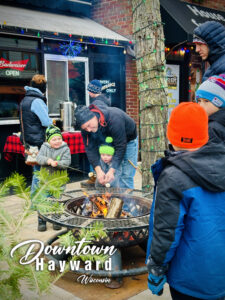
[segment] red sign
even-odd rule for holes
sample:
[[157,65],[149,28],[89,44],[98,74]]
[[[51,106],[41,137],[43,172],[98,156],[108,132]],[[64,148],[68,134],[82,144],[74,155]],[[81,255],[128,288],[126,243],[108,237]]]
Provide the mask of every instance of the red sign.
[[17,61],[11,62],[13,61],[7,61],[6,59],[2,58],[0,60],[0,69],[8,68],[17,70],[22,71],[23,71],[27,64],[29,60],[29,59]]

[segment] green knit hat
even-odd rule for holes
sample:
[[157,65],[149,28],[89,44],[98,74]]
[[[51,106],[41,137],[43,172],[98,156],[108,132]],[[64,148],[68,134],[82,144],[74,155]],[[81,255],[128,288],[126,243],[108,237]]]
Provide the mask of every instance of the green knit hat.
[[59,128],[53,125],[50,125],[46,130],[46,139],[48,143],[52,138],[56,136],[60,136],[62,139],[62,135],[61,132]]
[[99,147],[99,153],[102,154],[114,155],[115,151],[114,147],[112,146],[113,138],[111,137],[106,137],[105,142],[105,144],[104,144]]

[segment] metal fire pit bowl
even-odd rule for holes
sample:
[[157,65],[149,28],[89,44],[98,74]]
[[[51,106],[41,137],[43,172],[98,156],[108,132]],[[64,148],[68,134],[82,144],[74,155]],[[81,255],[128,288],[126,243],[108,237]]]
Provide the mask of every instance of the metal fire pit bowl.
[[88,190],[87,192],[89,196],[100,196],[106,192],[112,193],[111,197],[118,197],[124,201],[123,207],[131,202],[135,204],[140,209],[136,210],[135,216],[124,218],[123,217],[110,219],[104,218],[94,218],[86,216],[78,215],[74,212],[76,208],[82,205],[86,197],[81,189],[69,192],[68,201],[65,202],[65,212],[61,214],[48,214],[42,215],[46,221],[60,225],[69,229],[78,229],[92,227],[93,223],[97,221],[102,222],[107,233],[107,237],[95,243],[97,244],[112,245],[116,247],[123,247],[137,245],[147,240],[148,236],[149,218],[152,199],[151,201],[152,195],[143,192],[139,190],[109,189],[102,188],[104,189],[92,190]]

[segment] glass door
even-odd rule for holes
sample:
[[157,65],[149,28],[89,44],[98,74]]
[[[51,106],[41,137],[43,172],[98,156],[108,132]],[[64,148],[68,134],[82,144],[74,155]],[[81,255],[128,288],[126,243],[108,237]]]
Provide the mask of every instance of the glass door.
[[68,57],[59,55],[55,55],[45,54],[45,70],[47,81],[47,95],[49,112],[50,116],[59,116],[60,112],[59,103],[65,101],[71,101],[79,105],[89,105],[89,96],[87,90],[87,85],[89,80],[88,63],[88,58],[82,57]]

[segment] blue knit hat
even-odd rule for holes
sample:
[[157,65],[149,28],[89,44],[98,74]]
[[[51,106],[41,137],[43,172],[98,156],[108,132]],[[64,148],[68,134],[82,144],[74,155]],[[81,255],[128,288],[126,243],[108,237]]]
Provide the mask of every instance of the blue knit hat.
[[87,89],[90,92],[96,94],[100,94],[102,89],[102,85],[100,81],[96,79],[95,79],[90,82],[89,83]]
[[201,84],[196,92],[196,101],[199,98],[207,99],[208,100],[217,107],[220,108],[225,107],[225,79],[224,74],[220,74],[222,75],[209,77],[208,79]]

